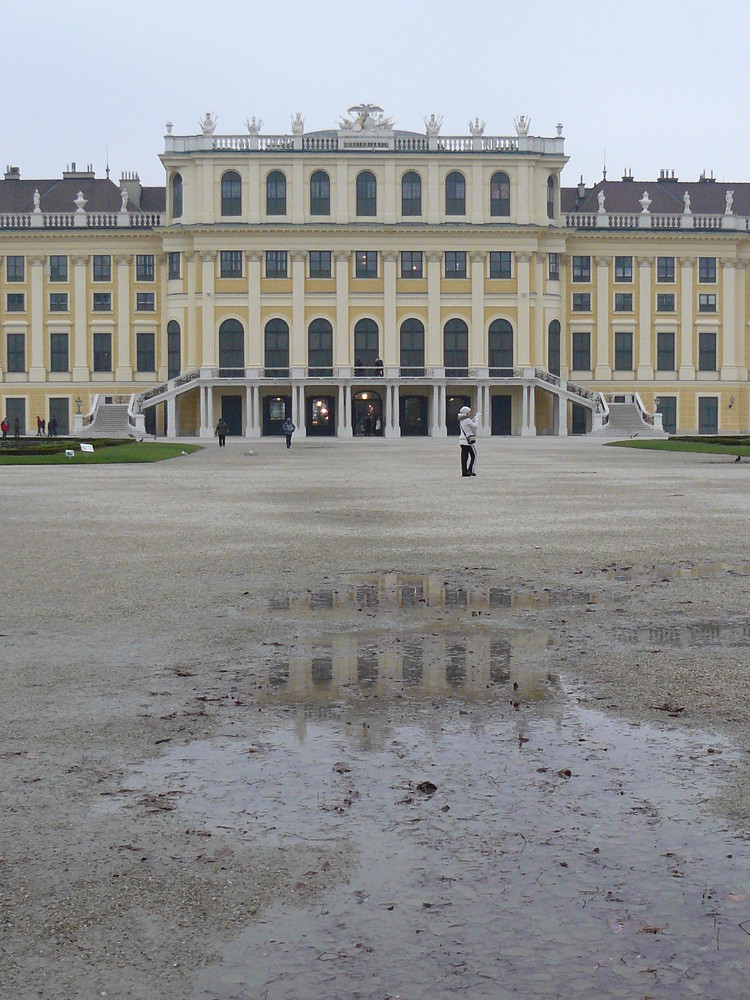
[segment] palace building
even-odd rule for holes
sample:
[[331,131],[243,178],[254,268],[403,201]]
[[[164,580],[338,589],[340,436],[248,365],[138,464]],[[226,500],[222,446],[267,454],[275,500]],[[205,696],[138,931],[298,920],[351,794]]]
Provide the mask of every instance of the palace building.
[[655,181],[604,180],[591,187],[562,185],[566,158],[561,124],[552,137],[531,136],[527,118],[517,118],[512,136],[490,136],[477,118],[464,136],[446,136],[434,114],[420,132],[401,131],[374,105],[358,105],[329,130],[306,132],[301,114],[294,117],[289,134],[268,135],[253,117],[242,135],[218,135],[214,116],[204,115],[197,134],[164,136],[165,187],[143,187],[134,172],[114,182],[72,165],[60,178],[27,180],[12,166],[0,184],[0,413],[35,432],[37,416],[57,420],[59,434],[126,428],[169,436],[209,436],[222,415],[232,434],[254,437],[276,434],[289,414],[302,435],[443,435],[457,432],[457,411],[464,403],[481,412],[480,435],[615,432],[625,411],[632,411],[636,433],[736,433],[750,431],[749,352],[750,183],[720,184],[711,177],[685,183],[665,170]]

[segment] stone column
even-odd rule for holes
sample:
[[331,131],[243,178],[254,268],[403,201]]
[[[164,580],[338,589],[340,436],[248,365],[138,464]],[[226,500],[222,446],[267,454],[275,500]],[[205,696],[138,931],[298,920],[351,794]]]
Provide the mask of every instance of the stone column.
[[202,265],[202,291],[201,295],[202,311],[202,345],[200,367],[215,367],[217,363],[215,344],[215,301],[214,297],[216,252],[210,251],[200,253]]
[[245,251],[246,268],[248,289],[248,326],[246,342],[246,366],[259,367],[263,366],[261,319],[261,273],[262,251]]
[[746,293],[747,270],[744,262],[738,262],[736,276],[737,280],[736,285],[736,362],[740,371],[740,378],[744,379],[748,378],[747,362],[746,339],[747,334]]
[[596,270],[596,323],[594,353],[594,379],[611,379],[610,348],[610,327],[609,274],[610,258],[606,256],[596,256],[595,260]]
[[351,255],[351,251],[338,251],[334,252],[335,264],[336,288],[336,328],[334,336],[334,367],[346,367],[351,365],[350,355],[349,312],[349,300],[348,296],[349,274]]
[[337,406],[337,436],[342,437],[353,437],[353,432],[351,417],[351,386],[347,383],[339,383]]
[[722,287],[721,298],[721,314],[722,318],[721,339],[721,366],[720,379],[732,381],[741,377],[737,359],[737,338],[738,334],[737,313],[736,277],[737,273],[737,263],[735,259],[722,258],[720,262]]
[[[306,366],[307,362],[307,342],[305,322],[305,264],[307,257],[306,253],[302,251],[292,251],[290,255],[292,275],[292,324],[290,350],[290,366],[294,368]],[[295,425],[299,426],[299,421],[293,418]]]
[[556,432],[557,436],[567,436],[567,401],[564,396],[560,395],[556,397]]
[[569,254],[559,254],[559,263],[560,309],[559,321],[561,326],[560,339],[560,363],[561,377],[570,370],[571,360],[571,348],[567,323],[568,312],[570,305],[568,298],[568,276]]
[[199,349],[200,340],[197,322],[197,257],[196,252],[185,252],[187,301],[186,310],[186,328],[184,332],[184,339],[186,355],[185,366],[188,371],[198,368],[200,364]]
[[45,381],[44,345],[44,266],[47,258],[43,256],[29,256],[31,286],[30,321],[30,357],[29,382],[41,382]]
[[261,403],[259,387],[252,388],[252,424],[254,437],[260,437],[262,432],[261,421]]
[[176,413],[176,397],[172,397],[166,402],[167,412],[167,438],[177,438]]
[[534,270],[535,274],[534,307],[533,335],[531,357],[531,362],[534,366],[544,368],[545,364],[545,316],[543,303],[544,299],[544,274],[545,254],[537,251],[534,256],[535,262]]
[[488,363],[488,340],[485,330],[485,278],[486,252],[473,252],[470,254],[471,268],[472,322],[469,337],[469,351],[468,362],[470,367],[486,367]]
[[653,261],[651,257],[638,257],[636,260],[638,267],[639,295],[638,324],[638,361],[636,373],[638,380],[652,380],[654,376],[654,364],[652,351],[656,349],[652,332],[652,288],[651,281]]
[[442,332],[440,319],[442,252],[426,252],[427,270],[428,294],[427,326],[425,350],[427,367],[443,366]]
[[90,375],[88,363],[87,338],[87,272],[88,256],[74,256],[72,260],[74,271],[74,342],[72,378],[74,382],[89,380]]
[[694,327],[693,302],[693,274],[695,262],[694,258],[679,258],[681,273],[681,287],[680,291],[681,307],[680,363],[679,368],[679,380],[695,380],[695,364],[693,348],[693,331]]
[[517,344],[517,364],[522,366],[531,364],[530,323],[530,304],[529,300],[530,290],[530,253],[520,252],[515,255],[517,275],[518,319]]
[[131,381],[133,376],[132,372],[131,351],[131,309],[130,270],[132,257],[128,255],[116,255],[115,260],[117,275],[117,340],[115,353],[115,381]]
[[394,251],[384,251],[383,256],[384,296],[384,322],[383,341],[381,345],[381,357],[386,365],[397,365],[400,359],[397,324],[396,291],[398,252]]
[[166,337],[166,330],[168,310],[168,258],[166,252],[156,255],[158,285],[159,289],[159,298],[157,302],[157,313],[161,318],[161,323],[156,332],[155,341],[155,362],[159,380],[162,381],[167,379],[168,371],[168,353]]

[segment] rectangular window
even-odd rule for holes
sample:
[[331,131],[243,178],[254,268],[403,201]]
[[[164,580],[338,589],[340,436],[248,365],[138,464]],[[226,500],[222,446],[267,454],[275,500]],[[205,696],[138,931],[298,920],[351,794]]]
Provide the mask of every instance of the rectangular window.
[[25,279],[25,258],[22,256],[11,256],[6,256],[6,278],[8,282],[23,282]]
[[93,333],[93,372],[112,372],[111,336],[111,333]]
[[698,367],[699,371],[717,371],[717,335],[712,332],[699,332],[699,362]]
[[656,366],[658,371],[675,371],[675,334],[670,332],[657,332],[657,364]]
[[68,258],[64,255],[53,255],[49,257],[50,275],[50,282],[67,282],[68,278]]
[[242,278],[242,251],[236,251],[220,251],[220,276],[223,278]]
[[619,371],[633,371],[633,334],[629,332],[615,332],[614,370]]
[[156,370],[155,357],[155,337],[154,333],[147,333],[139,332],[136,336],[136,360],[138,372],[153,372]]
[[149,254],[145,255],[136,255],[136,281],[150,282],[155,280],[155,274],[154,255]]
[[573,370],[580,371],[590,371],[591,365],[590,342],[590,332],[574,332],[572,336],[572,352]]
[[355,273],[357,278],[377,278],[378,253],[375,251],[357,251],[355,254]]
[[25,352],[25,334],[7,334],[7,371],[10,373],[22,373],[26,371]]
[[717,298],[715,293],[699,293],[699,312],[704,313],[709,312],[713,313],[717,311]]
[[633,279],[633,265],[631,256],[615,256],[615,282],[630,283]]
[[100,312],[112,312],[112,295],[108,292],[104,293],[100,292],[95,292],[93,295],[93,311]]
[[155,297],[154,293],[144,293],[138,292],[136,295],[136,311],[155,311]]
[[69,372],[69,338],[67,333],[52,333],[50,336],[50,372]]
[[675,297],[674,293],[657,293],[657,312],[675,312]]
[[573,293],[572,300],[572,310],[575,312],[591,312],[591,298],[590,293]]
[[716,257],[699,257],[699,283],[716,283]]
[[591,260],[590,256],[582,256],[574,255],[572,259],[572,280],[579,283],[590,282],[591,278]]
[[662,283],[674,283],[675,279],[675,257],[660,257],[657,258],[657,282]]
[[109,282],[112,278],[112,259],[110,255],[93,255],[93,282]]
[[412,278],[419,279],[423,277],[423,255],[421,251],[405,251],[401,253],[401,277],[408,279]]
[[309,276],[312,278],[331,278],[332,274],[332,258],[331,251],[322,251],[318,250],[309,252]]
[[181,254],[178,252],[170,252],[168,255],[168,280],[176,280],[181,278]]
[[288,273],[287,258],[287,251],[279,250],[266,251],[266,277],[274,279],[287,278]]
[[467,267],[466,252],[462,251],[445,251],[445,278],[467,278]]
[[662,422],[663,430],[669,434],[676,434],[676,403],[677,401],[675,396],[662,396],[658,398],[657,412],[662,414]]
[[50,303],[49,308],[50,312],[68,312],[68,293],[50,293]]
[[560,272],[560,255],[556,253],[551,253],[547,256],[549,257],[548,268],[548,276],[549,280],[559,281]]
[[512,279],[512,254],[508,251],[491,251],[489,257],[490,278],[497,279]]
[[25,297],[24,293],[7,293],[7,312],[25,312]]
[[615,293],[615,303],[614,307],[616,312],[633,312],[633,297],[632,293]]

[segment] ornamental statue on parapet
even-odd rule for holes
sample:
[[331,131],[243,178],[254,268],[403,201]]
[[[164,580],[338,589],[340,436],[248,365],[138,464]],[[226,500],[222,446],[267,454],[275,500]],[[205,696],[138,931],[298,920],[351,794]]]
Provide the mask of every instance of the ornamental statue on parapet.
[[347,109],[348,119],[343,117],[338,122],[339,128],[343,131],[363,132],[386,131],[392,130],[394,123],[392,118],[385,116],[383,109],[372,104],[363,103]]
[[475,117],[475,119],[469,121],[468,126],[470,132],[472,136],[477,137],[482,136],[484,133],[486,123],[484,121],[480,121],[479,117]]
[[218,119],[217,116],[207,112],[199,122],[203,134],[206,135],[213,134],[215,130]]
[[428,120],[426,117],[424,120],[426,128],[426,132],[428,136],[433,136],[438,135],[443,121],[442,116],[438,117],[433,112]]
[[531,118],[524,115],[521,115],[514,118],[514,125],[518,136],[528,136]]
[[302,135],[304,132],[304,123],[305,121],[303,116],[299,110],[291,120],[291,130],[294,135]]
[[246,119],[246,126],[249,134],[254,135],[259,135],[263,123],[261,119],[256,120],[256,116],[252,116],[252,119]]

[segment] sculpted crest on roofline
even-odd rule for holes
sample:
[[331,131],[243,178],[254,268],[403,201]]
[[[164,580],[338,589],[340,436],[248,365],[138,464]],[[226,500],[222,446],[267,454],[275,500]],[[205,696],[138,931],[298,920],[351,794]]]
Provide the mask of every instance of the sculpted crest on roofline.
[[389,131],[393,129],[394,123],[391,117],[386,116],[382,108],[372,104],[364,103],[348,108],[347,113],[351,118],[341,117],[338,123],[341,131],[366,132]]

